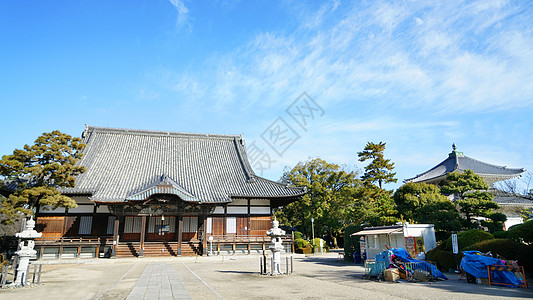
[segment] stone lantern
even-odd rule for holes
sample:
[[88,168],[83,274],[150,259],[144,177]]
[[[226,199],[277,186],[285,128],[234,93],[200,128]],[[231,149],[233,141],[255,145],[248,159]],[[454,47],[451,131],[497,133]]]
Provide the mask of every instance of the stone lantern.
[[17,237],[21,240],[19,243],[19,250],[14,253],[19,257],[18,261],[17,274],[15,281],[15,285],[25,285],[27,279],[27,275],[29,263],[32,256],[36,255],[36,251],[34,249],[34,239],[39,238],[43,235],[42,234],[34,230],[35,223],[32,216],[26,223],[26,229],[19,233],[16,233],[16,237]]
[[281,268],[281,252],[284,248],[282,244],[282,236],[285,235],[285,231],[279,228],[279,223],[275,218],[272,222],[273,229],[272,227],[266,234],[271,237],[271,244],[269,247],[272,253],[272,265],[271,263],[272,271],[272,275],[282,275]]

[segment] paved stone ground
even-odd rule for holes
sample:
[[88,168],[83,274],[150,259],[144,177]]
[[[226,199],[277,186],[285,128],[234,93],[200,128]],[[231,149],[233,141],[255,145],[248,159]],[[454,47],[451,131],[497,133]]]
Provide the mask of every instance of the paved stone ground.
[[191,299],[180,279],[177,272],[171,264],[167,263],[150,263],[145,268],[132,290],[128,295],[127,300],[160,299]]
[[27,288],[0,290],[0,299],[143,299],[205,299],[470,299],[508,299],[533,298],[533,290],[468,284],[453,274],[445,274],[451,279],[432,283],[378,282],[361,279],[365,269],[361,266],[350,264],[337,260],[337,254],[329,254],[295,258],[294,263],[295,274],[286,276],[259,276],[259,256],[216,257],[149,259],[111,259],[67,261],[57,261],[43,266],[42,285]]

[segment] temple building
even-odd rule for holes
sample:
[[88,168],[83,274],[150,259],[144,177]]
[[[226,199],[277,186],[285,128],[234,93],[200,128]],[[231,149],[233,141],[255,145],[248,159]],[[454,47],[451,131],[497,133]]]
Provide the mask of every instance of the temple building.
[[239,135],[200,134],[106,128],[87,126],[81,137],[86,146],[79,164],[87,170],[76,178],[76,187],[60,191],[76,200],[78,207],[65,210],[41,207],[37,214],[37,229],[43,233],[43,238],[36,242],[40,258],[77,257],[206,255],[208,250],[213,249],[213,253],[229,253],[261,251],[270,241],[265,232],[271,227],[272,209],[300,199],[306,192],[305,188],[292,187],[257,176],[250,166],[243,137]]
[[404,182],[422,182],[434,184],[438,184],[446,179],[447,174],[455,171],[462,172],[466,170],[471,170],[475,173],[483,178],[487,185],[492,188],[495,182],[509,179],[517,177],[526,171],[522,168],[508,168],[504,166],[499,166],[480,161],[469,157],[458,151],[455,144],[452,145],[452,151],[445,160],[431,169],[412,178],[404,180]]
[[463,172],[466,170],[471,170],[478,175],[482,177],[489,187],[489,191],[495,195],[494,202],[498,203],[501,207],[498,211],[504,213],[508,219],[505,223],[505,228],[521,223],[520,211],[525,208],[529,208],[533,207],[533,200],[525,197],[504,192],[494,188],[494,183],[504,180],[515,178],[526,172],[523,168],[508,168],[505,166],[499,166],[484,162],[468,157],[462,152],[458,151],[455,144],[452,144],[452,151],[445,160],[429,170],[412,178],[404,180],[405,183],[412,182],[420,182],[438,185],[445,180],[448,173],[455,172]]

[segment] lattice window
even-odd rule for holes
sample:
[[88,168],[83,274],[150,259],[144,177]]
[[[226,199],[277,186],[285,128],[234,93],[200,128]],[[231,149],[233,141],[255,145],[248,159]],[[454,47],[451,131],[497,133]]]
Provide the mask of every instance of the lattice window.
[[114,234],[114,230],[115,218],[114,216],[109,216],[108,218],[107,225],[107,229],[106,234],[110,235],[113,234]]
[[141,217],[128,216],[126,217],[125,218],[125,224],[124,233],[140,233],[141,231]]
[[80,218],[79,233],[80,235],[85,234],[91,234],[92,223],[93,217],[91,216],[81,216]]
[[183,217],[183,232],[186,233],[193,233],[197,232],[198,228],[198,217]]

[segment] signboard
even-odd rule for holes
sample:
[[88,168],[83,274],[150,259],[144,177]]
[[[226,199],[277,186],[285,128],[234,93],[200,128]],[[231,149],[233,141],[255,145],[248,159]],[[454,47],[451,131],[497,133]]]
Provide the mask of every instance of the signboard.
[[170,232],[170,228],[169,225],[158,225],[159,228],[158,233],[159,231],[159,235],[165,235],[165,233],[169,233]]
[[454,254],[457,254],[459,252],[458,247],[458,245],[457,234],[452,234],[452,249]]
[[416,248],[415,237],[409,236],[410,237],[405,237],[405,248],[413,258],[415,257],[417,253]]
[[364,237],[361,237],[359,244],[360,242],[360,251],[361,257],[364,261],[366,258],[366,243]]

